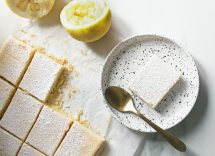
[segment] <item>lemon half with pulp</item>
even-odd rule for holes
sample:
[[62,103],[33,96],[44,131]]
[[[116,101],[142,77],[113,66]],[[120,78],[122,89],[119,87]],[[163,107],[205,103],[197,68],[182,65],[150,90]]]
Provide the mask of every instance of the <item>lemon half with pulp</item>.
[[9,8],[16,14],[22,17],[26,18],[35,19],[40,18],[48,14],[51,10],[54,4],[55,0],[5,0]]
[[60,18],[62,24],[66,30],[68,32],[72,35],[71,36],[78,40],[86,42],[92,42],[97,40],[101,38],[106,34],[110,27],[111,23],[111,13],[110,9],[104,0],[74,0],[65,6],[61,13]]

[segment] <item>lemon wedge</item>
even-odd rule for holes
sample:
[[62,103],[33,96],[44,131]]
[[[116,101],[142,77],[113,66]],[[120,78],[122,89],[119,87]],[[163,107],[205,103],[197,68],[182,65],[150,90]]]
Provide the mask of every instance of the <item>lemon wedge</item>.
[[80,41],[88,42],[92,42],[97,40],[103,37],[108,31],[110,27],[111,23],[111,13],[110,9],[104,0],[73,0],[68,4],[64,7],[61,13],[60,18],[62,24],[66,30],[68,32],[72,35],[71,36]]
[[54,4],[55,0],[6,0],[6,3],[11,10],[16,14],[22,17],[26,18],[35,19],[40,18],[48,14],[51,10]]

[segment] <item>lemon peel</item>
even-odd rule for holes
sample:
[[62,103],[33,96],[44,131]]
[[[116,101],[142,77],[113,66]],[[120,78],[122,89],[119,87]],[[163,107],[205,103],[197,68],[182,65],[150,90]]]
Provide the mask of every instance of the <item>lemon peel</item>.
[[63,25],[67,32],[71,34],[71,36],[78,40],[86,42],[92,42],[97,40],[103,37],[108,31],[110,27],[111,23],[111,13],[110,9],[106,3],[102,0],[74,0],[65,6],[61,13],[60,17],[62,25]]
[[16,14],[22,17],[31,19],[35,19],[40,18],[48,14],[51,10],[52,9],[55,2],[55,0],[5,0],[6,3],[10,9],[11,10]]

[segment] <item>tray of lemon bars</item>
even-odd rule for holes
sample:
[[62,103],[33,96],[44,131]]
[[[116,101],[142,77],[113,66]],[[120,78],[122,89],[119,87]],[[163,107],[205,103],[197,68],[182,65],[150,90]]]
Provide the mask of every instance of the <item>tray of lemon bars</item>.
[[[65,80],[58,80],[64,78],[64,74],[72,70],[70,65],[68,65],[66,61],[62,61],[47,54],[42,50],[34,48],[23,42],[11,36],[10,36],[2,46],[1,51],[0,74],[1,95],[1,119],[0,123],[1,129],[0,136],[1,134],[1,144],[9,143],[5,150],[3,148],[3,155],[12,155],[18,151],[21,146],[19,153],[32,152],[36,154],[47,155],[63,155],[71,151],[75,155],[94,155],[100,149],[101,149],[104,143],[104,138],[100,136],[84,126],[87,122],[81,121],[79,117],[74,119],[72,116],[68,115],[50,103],[49,98],[55,94],[56,86],[61,85],[58,83]],[[88,143],[92,146],[87,146]],[[81,149],[85,146],[84,150]]]

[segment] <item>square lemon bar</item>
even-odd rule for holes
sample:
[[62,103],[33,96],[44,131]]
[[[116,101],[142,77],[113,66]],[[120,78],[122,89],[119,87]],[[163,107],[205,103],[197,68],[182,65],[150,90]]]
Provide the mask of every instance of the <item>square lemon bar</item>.
[[29,135],[27,138],[26,142],[28,143],[40,151],[46,154],[47,155],[53,155],[63,138],[65,134],[68,130],[70,126],[71,122],[70,119],[51,109],[46,106],[44,106],[38,118]]
[[25,143],[24,143],[21,148],[18,154],[18,156],[46,156],[44,154],[33,148]]
[[44,102],[48,99],[48,97],[52,90],[63,69],[62,65],[59,64],[54,61],[47,56],[41,53],[37,53],[39,52],[35,53],[34,57],[22,80],[19,87],[28,92],[39,99]]
[[18,85],[26,70],[35,52],[36,51],[26,44],[11,36],[3,43],[3,44],[0,51],[0,76],[1,76],[10,82],[15,85]]
[[78,122],[74,122],[74,123],[62,142],[57,151],[56,152],[55,156],[94,156],[102,147],[105,141],[102,137],[94,133],[89,129],[85,127],[79,123]]
[[0,122],[0,126],[4,128],[22,140],[24,140],[28,134],[33,125],[37,118],[41,109],[42,109],[43,104],[29,95],[25,93],[18,89],[13,98],[1,121]]
[[146,64],[137,76],[134,81],[129,87],[132,92],[138,96],[151,107],[154,108],[157,106],[162,99],[177,82],[180,78],[182,74],[181,72],[177,71],[170,65],[162,61],[158,56],[154,55],[153,55],[149,61]]
[[5,42],[3,44],[1,50],[2,52],[14,58],[23,63],[27,62],[25,61],[30,61],[29,58],[32,58],[35,51],[32,47],[21,41],[12,36],[9,36]]
[[0,118],[1,118],[9,103],[15,91],[15,87],[10,84],[4,80],[0,78]]
[[7,132],[1,128],[0,129],[0,156],[16,156],[18,152],[19,148],[20,148],[22,143],[21,140],[20,140]]

